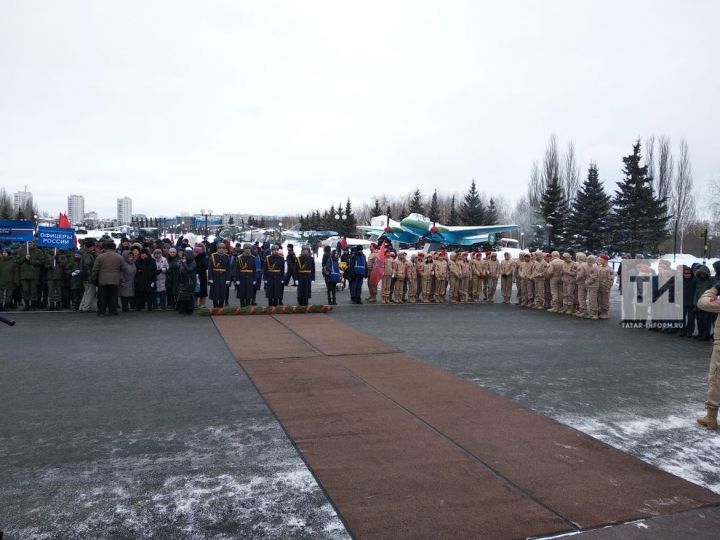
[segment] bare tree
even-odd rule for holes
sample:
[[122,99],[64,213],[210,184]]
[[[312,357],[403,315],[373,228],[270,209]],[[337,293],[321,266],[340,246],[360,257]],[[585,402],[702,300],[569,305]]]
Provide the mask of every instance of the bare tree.
[[549,139],[543,161],[542,178],[543,192],[545,186],[556,177],[560,178],[560,160],[556,135],[552,134]]
[[645,146],[646,164],[648,168],[647,176],[654,179],[655,177],[655,164],[656,162],[655,157],[656,139],[655,135],[651,135],[647,140]]
[[563,157],[563,163],[560,177],[566,198],[569,204],[572,204],[579,188],[579,184],[580,172],[576,162],[575,145],[573,140],[568,143],[568,148]]
[[654,178],[654,186],[658,198],[669,198],[673,179],[674,163],[671,148],[671,141],[669,137],[663,135],[658,138],[658,154],[656,170],[656,175]]
[[538,208],[543,193],[545,188],[539,166],[537,161],[534,161],[531,169],[529,182],[527,199],[533,208]]
[[680,245],[682,250],[683,233],[689,224],[695,217],[695,202],[693,194],[693,173],[689,155],[689,148],[687,142],[683,139],[680,143],[678,161],[675,175],[670,194],[670,211],[677,222],[677,229],[681,232]]

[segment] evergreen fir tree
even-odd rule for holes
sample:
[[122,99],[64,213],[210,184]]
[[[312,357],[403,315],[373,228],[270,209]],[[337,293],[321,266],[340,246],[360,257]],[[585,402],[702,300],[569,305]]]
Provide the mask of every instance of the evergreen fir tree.
[[485,212],[483,203],[476,188],[475,180],[473,179],[470,189],[465,196],[460,211],[460,217],[464,225],[484,225],[485,217]]
[[632,253],[656,253],[659,243],[667,237],[667,198],[656,198],[654,191],[652,178],[647,177],[647,166],[641,166],[640,142],[638,140],[633,147],[633,153],[623,158],[625,178],[619,183],[613,199],[613,210],[610,221],[612,229],[615,250]]
[[346,202],[345,209],[345,214],[346,218],[344,223],[345,235],[348,236],[353,236],[356,232],[356,227],[357,223],[356,218],[353,213],[351,203],[349,197]]
[[228,225],[234,225],[235,223],[234,217],[231,215],[228,220]]
[[460,218],[456,208],[455,195],[453,195],[451,199],[451,203],[450,212],[448,219],[448,226],[456,226],[460,224]]
[[429,210],[428,215],[431,221],[435,222],[439,221],[440,217],[440,213],[437,194],[437,190],[435,190],[432,196]]
[[409,213],[407,208],[404,204],[401,209],[399,219],[400,221],[406,217]]
[[493,225],[498,223],[498,211],[495,203],[494,198],[490,197],[489,204],[486,212],[485,219],[485,225]]
[[377,199],[376,198],[375,203],[375,204],[372,210],[371,211],[371,217],[376,217],[382,215],[382,211],[379,204],[379,200]]
[[611,196],[606,193],[603,185],[600,181],[597,167],[594,163],[589,166],[587,178],[577,193],[570,216],[567,222],[567,237],[570,245],[578,249],[594,253],[606,248],[608,240],[609,220],[611,205]]
[[565,222],[569,214],[569,208],[562,185],[558,177],[554,176],[547,184],[540,201],[540,207],[539,214],[544,219],[545,226],[538,229],[536,236],[536,240],[540,246],[545,244],[554,249],[563,247],[565,236]]
[[409,206],[409,213],[414,213],[425,214],[425,209],[422,200],[422,195],[420,190],[416,189],[410,201]]

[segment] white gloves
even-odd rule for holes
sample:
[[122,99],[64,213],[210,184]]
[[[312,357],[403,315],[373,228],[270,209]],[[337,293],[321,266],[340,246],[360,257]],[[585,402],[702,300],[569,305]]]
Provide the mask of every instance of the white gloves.
[[213,280],[208,280],[208,284],[213,284],[214,283]]

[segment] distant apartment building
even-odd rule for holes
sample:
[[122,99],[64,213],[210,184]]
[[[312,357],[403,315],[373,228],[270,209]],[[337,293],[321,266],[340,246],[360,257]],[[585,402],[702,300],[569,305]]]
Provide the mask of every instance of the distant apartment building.
[[84,197],[81,195],[68,195],[67,212],[67,217],[72,225],[82,223],[85,217],[84,204]]
[[132,211],[132,199],[128,197],[117,198],[117,220],[120,225],[127,225],[131,224],[133,216]]
[[32,193],[28,191],[19,191],[14,193],[13,205],[15,210],[20,210],[18,209],[24,208],[27,203],[32,200]]

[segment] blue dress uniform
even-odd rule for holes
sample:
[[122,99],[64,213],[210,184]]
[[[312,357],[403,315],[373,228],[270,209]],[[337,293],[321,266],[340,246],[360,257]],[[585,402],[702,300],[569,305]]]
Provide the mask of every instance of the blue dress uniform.
[[211,254],[209,258],[208,271],[208,283],[212,282],[211,284],[210,297],[213,302],[213,307],[224,307],[226,303],[228,287],[232,276],[232,262],[230,256],[226,253],[225,244],[219,244],[216,252]]
[[268,306],[278,306],[281,302],[283,291],[284,264],[285,260],[278,252],[280,246],[274,245],[270,255],[266,256],[264,260],[263,271],[263,277],[265,285],[265,295],[268,300]]
[[300,257],[296,259],[295,266],[295,278],[298,283],[297,296],[299,305],[307,307],[311,292],[312,283],[315,278],[315,263],[314,259],[310,254],[309,248],[304,248]]
[[249,306],[253,300],[254,292],[256,258],[251,254],[249,245],[245,245],[243,251],[243,253],[237,257],[235,268],[235,285],[237,297],[240,301],[241,307]]

